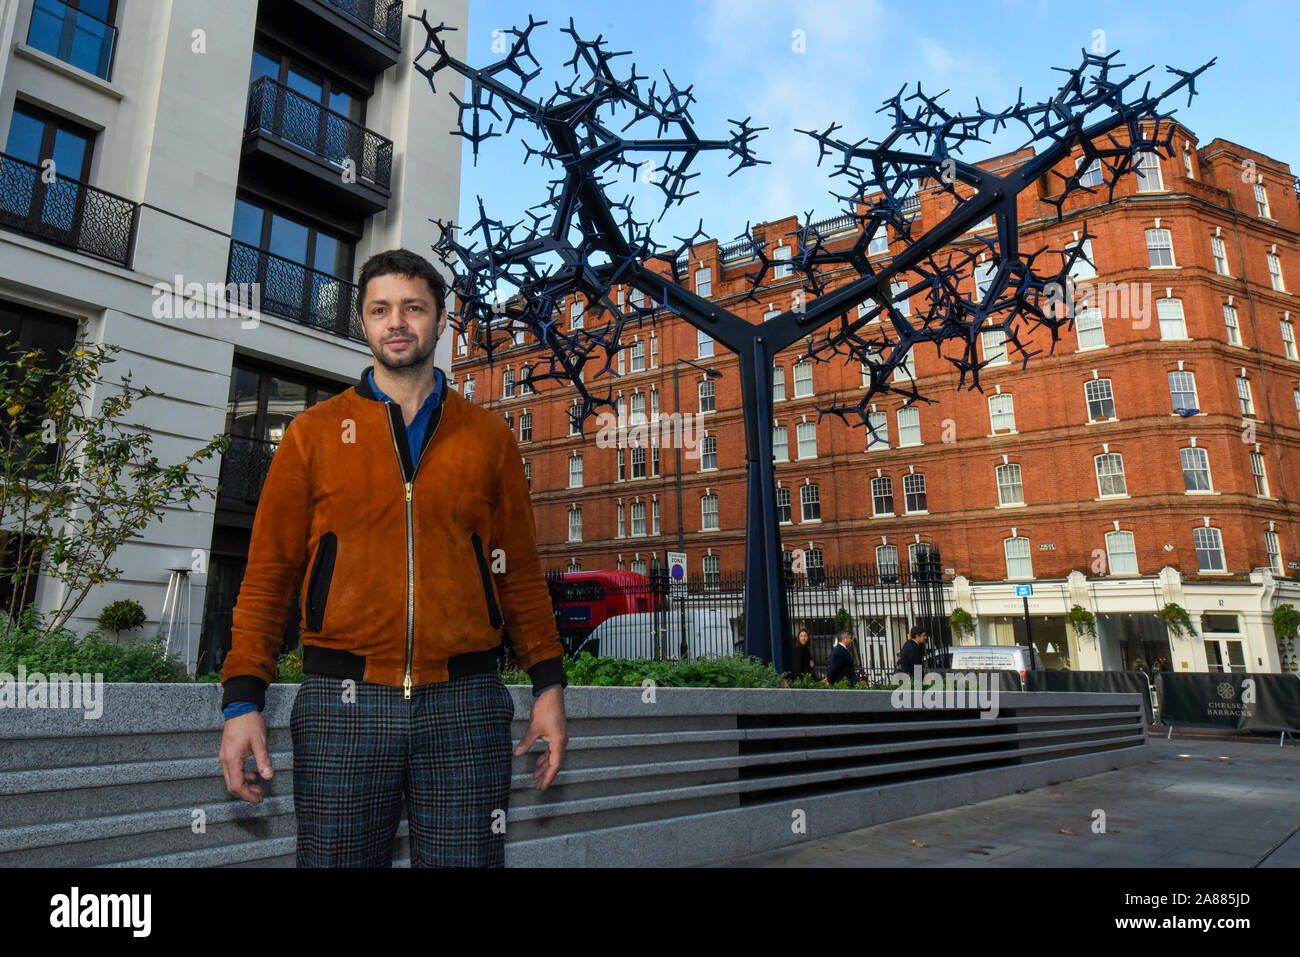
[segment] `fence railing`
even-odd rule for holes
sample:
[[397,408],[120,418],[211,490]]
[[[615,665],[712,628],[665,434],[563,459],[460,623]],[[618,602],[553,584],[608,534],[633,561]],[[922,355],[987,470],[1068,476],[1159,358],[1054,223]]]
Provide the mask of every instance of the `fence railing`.
[[[587,651],[598,656],[663,660],[728,655],[744,652],[744,573],[717,574],[682,586],[671,585],[662,566],[636,582],[615,584],[566,580],[562,569],[547,572],[554,614],[567,652],[572,656]],[[927,630],[926,657],[936,657],[952,645],[946,616],[952,606],[951,586],[943,581],[938,553],[920,557],[914,567],[875,566],[867,563],[809,569],[807,573],[786,572],[784,585],[788,614],[783,631],[791,651],[800,629],[808,630],[816,677],[823,675],[839,631],[845,627],[855,638],[852,650],[862,678],[881,681],[893,674],[899,651],[913,625],[921,624]]]
[[139,208],[137,203],[57,173],[46,173],[41,167],[7,154],[0,153],[0,226],[58,245],[129,267]]
[[102,79],[109,79],[111,71],[117,31],[113,25],[85,11],[72,6],[62,0],[34,0],[27,38],[29,45]]
[[352,162],[356,177],[388,190],[390,183],[393,148],[392,142],[341,114],[268,77],[260,77],[250,86],[245,132],[263,130],[342,169]]
[[260,311],[359,342],[366,342],[357,308],[357,287],[350,282],[232,239],[228,267],[228,282],[247,287],[256,285]]
[[320,0],[326,5],[337,10],[368,29],[383,36],[394,45],[400,46],[401,36],[402,0]]
[[223,503],[256,506],[278,444],[274,442],[239,436],[234,436],[222,458],[219,476],[218,500]]

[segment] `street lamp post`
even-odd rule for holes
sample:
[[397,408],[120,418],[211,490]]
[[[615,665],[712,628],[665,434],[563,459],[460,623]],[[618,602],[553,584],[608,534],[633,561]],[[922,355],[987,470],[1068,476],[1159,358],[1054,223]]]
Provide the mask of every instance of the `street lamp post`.
[[[705,368],[688,359],[676,358],[673,363],[674,399],[674,412],[678,416],[679,426],[677,437],[674,441],[676,458],[677,541],[679,552],[685,553],[684,538],[682,465],[681,439],[685,431],[680,422],[681,416],[679,386],[679,363],[685,363],[704,372],[709,379],[717,379],[722,377],[722,373],[711,367]],[[685,601],[679,601],[681,630],[680,657],[686,659],[688,652],[685,624]]]

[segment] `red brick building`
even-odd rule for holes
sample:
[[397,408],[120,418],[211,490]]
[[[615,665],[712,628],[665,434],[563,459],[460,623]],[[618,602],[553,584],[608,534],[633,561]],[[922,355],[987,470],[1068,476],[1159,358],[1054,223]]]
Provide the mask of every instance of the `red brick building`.
[[[872,406],[878,437],[814,410],[834,397],[856,404],[866,387],[857,363],[800,361],[803,344],[781,355],[775,369],[775,440],[784,547],[803,549],[810,564],[903,563],[926,547],[938,548],[952,580],[954,601],[977,617],[977,641],[1006,644],[1024,638],[1016,583],[1033,582],[1034,641],[1048,662],[1076,668],[1118,668],[1156,662],[1180,670],[1277,670],[1291,666],[1293,652],[1273,639],[1270,613],[1282,600],[1300,604],[1295,465],[1300,461],[1300,364],[1295,331],[1300,315],[1292,288],[1300,283],[1300,211],[1289,165],[1219,138],[1202,147],[1189,129],[1175,127],[1173,157],[1150,156],[1114,190],[1071,196],[1056,217],[1060,179],[1047,177],[1019,196],[1020,250],[1062,249],[1090,235],[1073,277],[1092,297],[1054,347],[1047,329],[1019,333],[1029,364],[994,331],[981,336],[981,392],[959,389],[958,345],[918,346],[911,361],[920,394],[933,401],[906,406],[904,396],[881,395]],[[594,420],[581,439],[568,426],[573,393],[548,382],[527,396],[512,384],[539,352],[531,342],[496,353],[491,369],[479,353],[458,342],[452,368],[457,387],[511,418],[530,472],[542,550],[555,566],[642,570],[677,544],[675,449],[598,449]],[[681,319],[660,315],[625,337],[615,385],[630,420],[674,412],[673,362],[678,356],[722,373],[715,380],[686,362],[678,363],[682,412],[702,412],[699,457],[683,460],[683,523],[691,574],[708,579],[743,568],[745,467],[737,360]],[[761,303],[741,302],[753,264],[746,246],[697,245],[687,271],[698,292],[759,323],[768,311],[789,309],[802,288],[799,274],[773,280]],[[952,197],[930,190],[913,206],[915,236],[951,212]],[[1155,613],[1171,601],[1188,609],[1198,634],[1171,637]],[[799,223],[794,217],[756,227],[756,237],[789,248]],[[1076,603],[1098,616],[1097,636],[1076,633],[1065,614]],[[823,238],[853,239],[856,222],[847,216],[817,225]],[[1033,154],[1027,150],[986,161],[987,168],[1018,166]],[[580,307],[567,303],[565,322],[581,321]],[[873,252],[888,257],[889,236]]]

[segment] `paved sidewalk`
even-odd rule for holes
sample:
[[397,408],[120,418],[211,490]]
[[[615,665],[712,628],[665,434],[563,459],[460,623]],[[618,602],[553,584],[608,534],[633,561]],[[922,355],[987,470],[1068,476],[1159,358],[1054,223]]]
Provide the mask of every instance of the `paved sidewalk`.
[[[710,865],[714,867],[1023,867],[1300,867],[1300,750],[1291,739],[1281,748],[1276,737],[1227,737],[1176,730],[1172,741],[1153,736],[1150,762],[970,805],[878,825],[803,844]],[[1105,811],[1105,833],[1092,832],[1093,810]]]

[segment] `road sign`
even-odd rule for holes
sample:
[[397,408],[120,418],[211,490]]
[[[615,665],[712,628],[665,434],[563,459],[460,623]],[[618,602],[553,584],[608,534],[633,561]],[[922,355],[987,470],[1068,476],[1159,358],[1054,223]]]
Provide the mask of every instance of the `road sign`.
[[684,587],[687,582],[687,570],[686,566],[687,558],[685,552],[673,552],[669,551],[667,557],[670,585]]
[[1028,597],[1032,595],[1032,585],[1016,585],[1016,597]]

